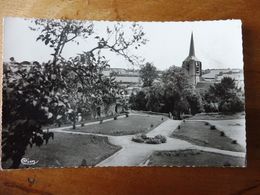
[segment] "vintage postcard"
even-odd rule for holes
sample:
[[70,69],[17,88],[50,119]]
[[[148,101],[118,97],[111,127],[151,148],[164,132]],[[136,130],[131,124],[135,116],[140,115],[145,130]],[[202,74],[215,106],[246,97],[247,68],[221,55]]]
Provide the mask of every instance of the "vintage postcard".
[[230,167],[246,167],[245,100],[241,20],[178,22],[127,22],[29,19],[6,17],[4,20],[4,36],[2,118],[2,148],[1,164],[3,169],[58,167],[155,166]]

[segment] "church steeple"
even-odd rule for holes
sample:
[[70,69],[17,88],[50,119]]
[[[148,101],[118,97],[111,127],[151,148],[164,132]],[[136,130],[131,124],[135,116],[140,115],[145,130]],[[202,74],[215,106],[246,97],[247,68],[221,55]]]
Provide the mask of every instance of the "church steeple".
[[194,44],[193,36],[193,32],[192,31],[190,42],[190,48],[189,53],[189,57],[195,57],[195,53]]
[[201,61],[198,60],[195,55],[194,42],[193,36],[193,32],[192,31],[190,41],[190,45],[189,54],[187,58],[183,61],[182,68],[184,68],[187,72],[188,73],[190,82],[195,85],[200,81],[200,78],[202,74],[202,65]]

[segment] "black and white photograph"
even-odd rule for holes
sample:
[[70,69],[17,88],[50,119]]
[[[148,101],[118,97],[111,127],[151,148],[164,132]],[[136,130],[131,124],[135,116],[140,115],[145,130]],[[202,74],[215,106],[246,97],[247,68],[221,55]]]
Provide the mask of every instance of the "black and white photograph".
[[3,76],[1,165],[3,169],[52,168],[76,167],[134,167],[138,166],[187,167],[246,167],[246,135],[244,73],[242,38],[242,20],[233,20],[165,22],[97,21],[6,17],[4,21],[3,60]]

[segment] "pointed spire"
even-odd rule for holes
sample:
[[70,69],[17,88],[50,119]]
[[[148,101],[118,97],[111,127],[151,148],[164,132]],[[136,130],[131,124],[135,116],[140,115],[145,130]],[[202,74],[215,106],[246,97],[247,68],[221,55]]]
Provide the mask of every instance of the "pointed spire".
[[190,56],[195,56],[194,42],[193,37],[193,33],[192,31],[190,43],[190,47],[189,56],[192,57]]

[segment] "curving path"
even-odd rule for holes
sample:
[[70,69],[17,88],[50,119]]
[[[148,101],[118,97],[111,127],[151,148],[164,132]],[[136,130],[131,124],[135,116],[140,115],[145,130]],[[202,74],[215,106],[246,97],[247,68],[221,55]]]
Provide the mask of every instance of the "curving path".
[[163,135],[167,137],[167,142],[162,144],[155,145],[151,144],[138,143],[131,141],[133,135],[117,136],[111,136],[107,135],[90,133],[83,132],[79,132],[64,130],[68,128],[56,128],[51,130],[54,132],[58,132],[74,134],[89,135],[103,136],[108,138],[111,144],[117,145],[122,147],[122,149],[106,159],[97,164],[96,166],[130,166],[145,165],[145,162],[154,151],[176,150],[195,149],[202,150],[204,151],[217,153],[234,156],[241,157],[245,157],[245,153],[241,152],[236,152],[207,147],[199,146],[190,143],[186,141],[174,138],[168,137],[177,127],[181,122],[181,121],[174,120],[168,119],[153,130],[148,133],[147,132],[147,136],[154,136],[159,134]]

